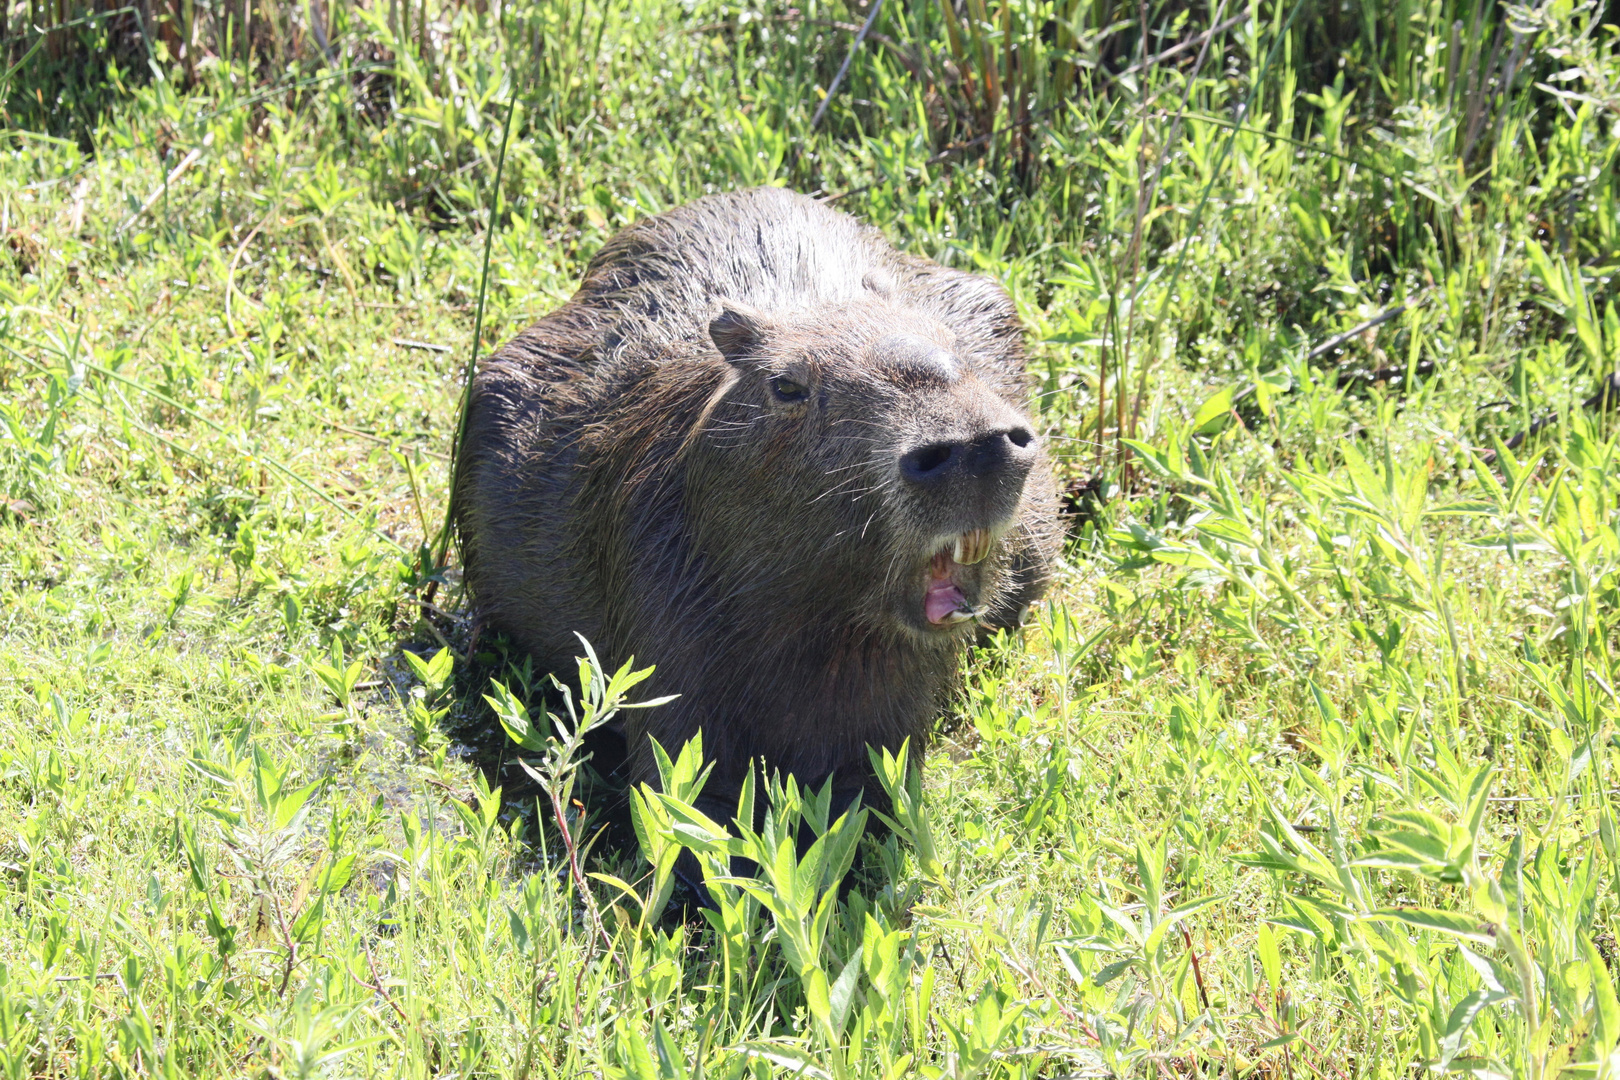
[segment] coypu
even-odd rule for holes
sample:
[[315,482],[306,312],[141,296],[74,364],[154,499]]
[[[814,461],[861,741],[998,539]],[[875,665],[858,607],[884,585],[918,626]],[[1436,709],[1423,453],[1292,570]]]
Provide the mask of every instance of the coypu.
[[1029,419],[1021,328],[1008,295],[992,281],[898,252],[875,230],[802,195],[768,187],[709,197],[627,227],[600,249],[574,298],[486,358],[476,374],[454,493],[467,579],[480,623],[505,633],[548,671],[571,670],[580,632],[611,667],[631,657],[657,666],[648,692],[681,696],[624,720],[632,781],[658,782],[650,735],[672,754],[700,729],[713,772],[704,801],[728,821],[742,777],[755,759],[818,787],[832,773],[840,810],[871,779],[867,746],[919,748],[950,687],[973,626],[1013,626],[1045,588],[1060,538],[1050,466]]

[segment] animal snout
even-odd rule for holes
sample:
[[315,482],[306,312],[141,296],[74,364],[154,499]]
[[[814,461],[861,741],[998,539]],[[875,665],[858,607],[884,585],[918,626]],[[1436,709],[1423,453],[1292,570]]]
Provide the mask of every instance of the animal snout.
[[1036,438],[1027,426],[1016,424],[965,440],[947,440],[930,442],[914,448],[901,456],[899,466],[902,477],[909,483],[925,489],[935,489],[966,481],[1013,482],[1022,483],[1036,457]]

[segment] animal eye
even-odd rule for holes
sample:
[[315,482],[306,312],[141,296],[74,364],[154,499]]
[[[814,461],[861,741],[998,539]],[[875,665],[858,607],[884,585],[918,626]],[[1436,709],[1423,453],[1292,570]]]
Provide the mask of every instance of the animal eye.
[[808,396],[808,389],[801,384],[784,377],[772,378],[770,383],[772,391],[778,400],[790,403],[804,402]]

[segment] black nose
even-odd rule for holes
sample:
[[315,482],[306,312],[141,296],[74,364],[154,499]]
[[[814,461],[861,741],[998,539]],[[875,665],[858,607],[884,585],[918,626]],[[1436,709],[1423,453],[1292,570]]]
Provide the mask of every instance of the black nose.
[[932,487],[963,479],[985,479],[1016,476],[1020,481],[1035,458],[1035,436],[1027,427],[1015,426],[1007,429],[988,433],[968,441],[943,441],[924,444],[904,454],[898,463],[902,477],[913,484]]

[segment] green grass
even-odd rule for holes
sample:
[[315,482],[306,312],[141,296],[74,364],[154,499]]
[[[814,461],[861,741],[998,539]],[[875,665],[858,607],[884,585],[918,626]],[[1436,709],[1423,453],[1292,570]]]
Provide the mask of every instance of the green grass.
[[[74,49],[106,45],[104,19],[45,49],[12,11],[0,73],[0,876],[0,1068],[5,1076],[1306,1076],[1620,1075],[1620,760],[1620,473],[1614,415],[1582,404],[1620,363],[1617,36],[1584,5],[1226,5],[1210,47],[1152,58],[1212,25],[1216,6],[1128,5],[1052,0],[887,5],[818,127],[809,122],[868,7],[516,1],[498,8],[434,8],[427,48],[392,37],[386,9],[333,8],[330,62],[303,36],[178,57],[72,75]],[[1005,281],[1029,324],[1044,427],[1081,504],[1059,586],[1022,636],[976,652],[919,777],[892,774],[894,829],[864,842],[806,792],[778,789],[764,834],[734,836],[690,811],[698,749],[673,748],[663,793],[631,794],[640,839],[592,839],[611,799],[585,781],[577,739],[547,737],[566,701],[493,640],[469,641],[456,580],[431,560],[488,245],[485,349],[565,300],[589,256],[618,226],[712,190],[773,181],[833,196],[907,249]],[[663,911],[679,846],[720,868],[729,853],[755,856],[759,877],[716,883],[710,912]],[[567,699],[585,727],[637,696],[632,679],[583,665]],[[826,836],[802,864],[785,844],[804,819]],[[516,98],[497,214],[491,215],[503,121]],[[309,14],[258,6],[291,35]],[[197,5],[220,38],[234,7]]]

